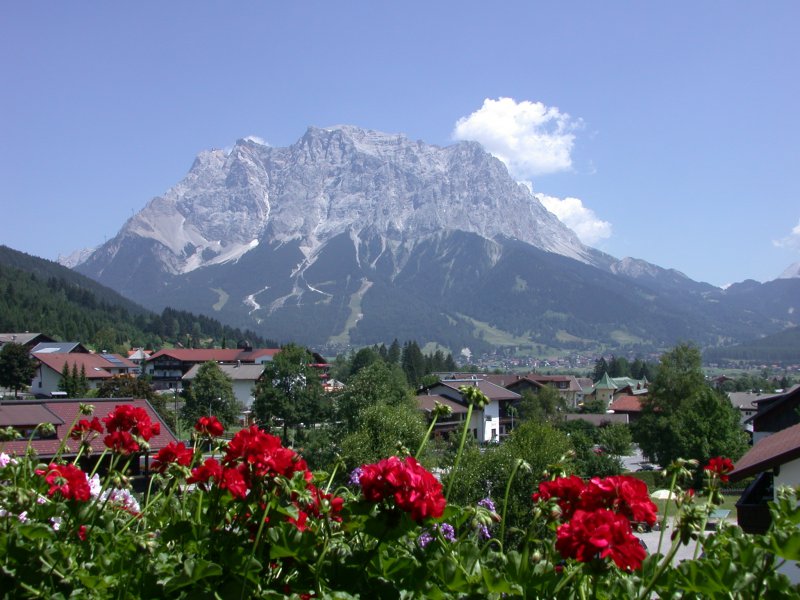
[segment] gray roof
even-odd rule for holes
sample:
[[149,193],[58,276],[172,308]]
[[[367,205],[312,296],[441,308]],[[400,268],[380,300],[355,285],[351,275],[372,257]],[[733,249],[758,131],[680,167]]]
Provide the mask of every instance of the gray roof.
[[756,410],[757,406],[756,401],[762,399],[775,396],[773,394],[763,395],[758,393],[754,393],[747,391],[749,392],[731,392],[727,394],[733,406],[741,410]]
[[[243,363],[239,365],[235,364],[218,364],[219,369],[234,381],[257,381],[263,373],[265,365],[260,364]],[[183,375],[181,379],[190,381],[195,379],[198,371],[203,365],[201,364],[195,364],[187,373]]]
[[31,349],[31,354],[38,353],[69,353],[77,351],[86,353],[87,351],[80,342],[43,342],[38,344]]

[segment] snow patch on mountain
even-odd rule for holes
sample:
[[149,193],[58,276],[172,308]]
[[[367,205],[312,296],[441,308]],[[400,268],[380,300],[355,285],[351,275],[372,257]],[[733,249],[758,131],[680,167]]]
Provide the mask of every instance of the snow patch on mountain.
[[796,262],[791,265],[785,270],[781,274],[778,278],[783,279],[800,278],[800,262]]

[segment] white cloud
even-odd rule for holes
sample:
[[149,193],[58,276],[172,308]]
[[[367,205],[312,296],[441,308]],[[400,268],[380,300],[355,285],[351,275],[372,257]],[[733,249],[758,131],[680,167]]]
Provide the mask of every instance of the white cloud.
[[573,230],[582,242],[588,245],[592,245],[611,236],[612,232],[612,224],[602,220],[590,209],[584,206],[580,199],[572,197],[562,199],[538,193],[534,195],[545,207],[549,211],[554,214],[566,225]]
[[529,179],[535,176],[567,170],[572,166],[571,154],[575,138],[573,131],[582,125],[580,119],[573,119],[568,113],[563,113],[556,107],[549,107],[540,102],[521,101],[517,102],[511,98],[502,97],[496,100],[486,98],[482,107],[468,116],[460,118],[455,125],[453,137],[458,140],[471,140],[480,142],[486,150],[505,163],[512,176],[519,180]]
[[797,225],[793,228],[788,236],[777,240],[773,240],[773,244],[778,247],[800,250],[800,219]]
[[249,135],[244,138],[247,141],[253,142],[261,145],[268,146],[269,146],[268,142],[267,142],[262,138],[258,136],[253,135]]

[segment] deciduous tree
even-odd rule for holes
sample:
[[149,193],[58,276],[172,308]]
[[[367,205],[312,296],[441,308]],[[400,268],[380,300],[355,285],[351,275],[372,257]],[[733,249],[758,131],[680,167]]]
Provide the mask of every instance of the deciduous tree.
[[313,357],[307,349],[293,344],[288,344],[269,362],[265,364],[265,370],[255,390],[255,399],[252,409],[257,422],[264,425],[271,424],[275,418],[282,420],[284,442],[288,442],[288,428],[295,428],[302,423],[309,425],[325,420],[326,406],[318,373],[313,366]]
[[210,361],[200,366],[197,375],[189,387],[184,393],[185,402],[181,414],[181,418],[188,426],[192,426],[200,416],[216,416],[224,425],[229,426],[236,422],[241,412],[242,408],[236,399],[233,390],[232,380],[220,369],[216,362]]

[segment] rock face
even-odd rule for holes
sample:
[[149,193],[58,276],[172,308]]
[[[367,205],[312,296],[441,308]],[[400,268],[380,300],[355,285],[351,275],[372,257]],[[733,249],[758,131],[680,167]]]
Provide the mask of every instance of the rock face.
[[93,252],[77,269],[150,308],[174,307],[210,314],[235,326],[252,328],[269,337],[317,345],[371,344],[400,339],[438,342],[452,347],[501,345],[576,346],[625,340],[646,345],[668,343],[679,334],[694,332],[696,316],[677,310],[670,299],[689,290],[698,303],[709,302],[722,291],[694,282],[677,272],[632,259],[617,260],[585,245],[528,191],[509,176],[503,164],[474,143],[462,142],[443,148],[395,135],[344,126],[328,129],[310,128],[300,140],[286,148],[273,148],[248,139],[238,141],[230,152],[215,150],[200,153],[184,180],[132,217],[115,237]]

